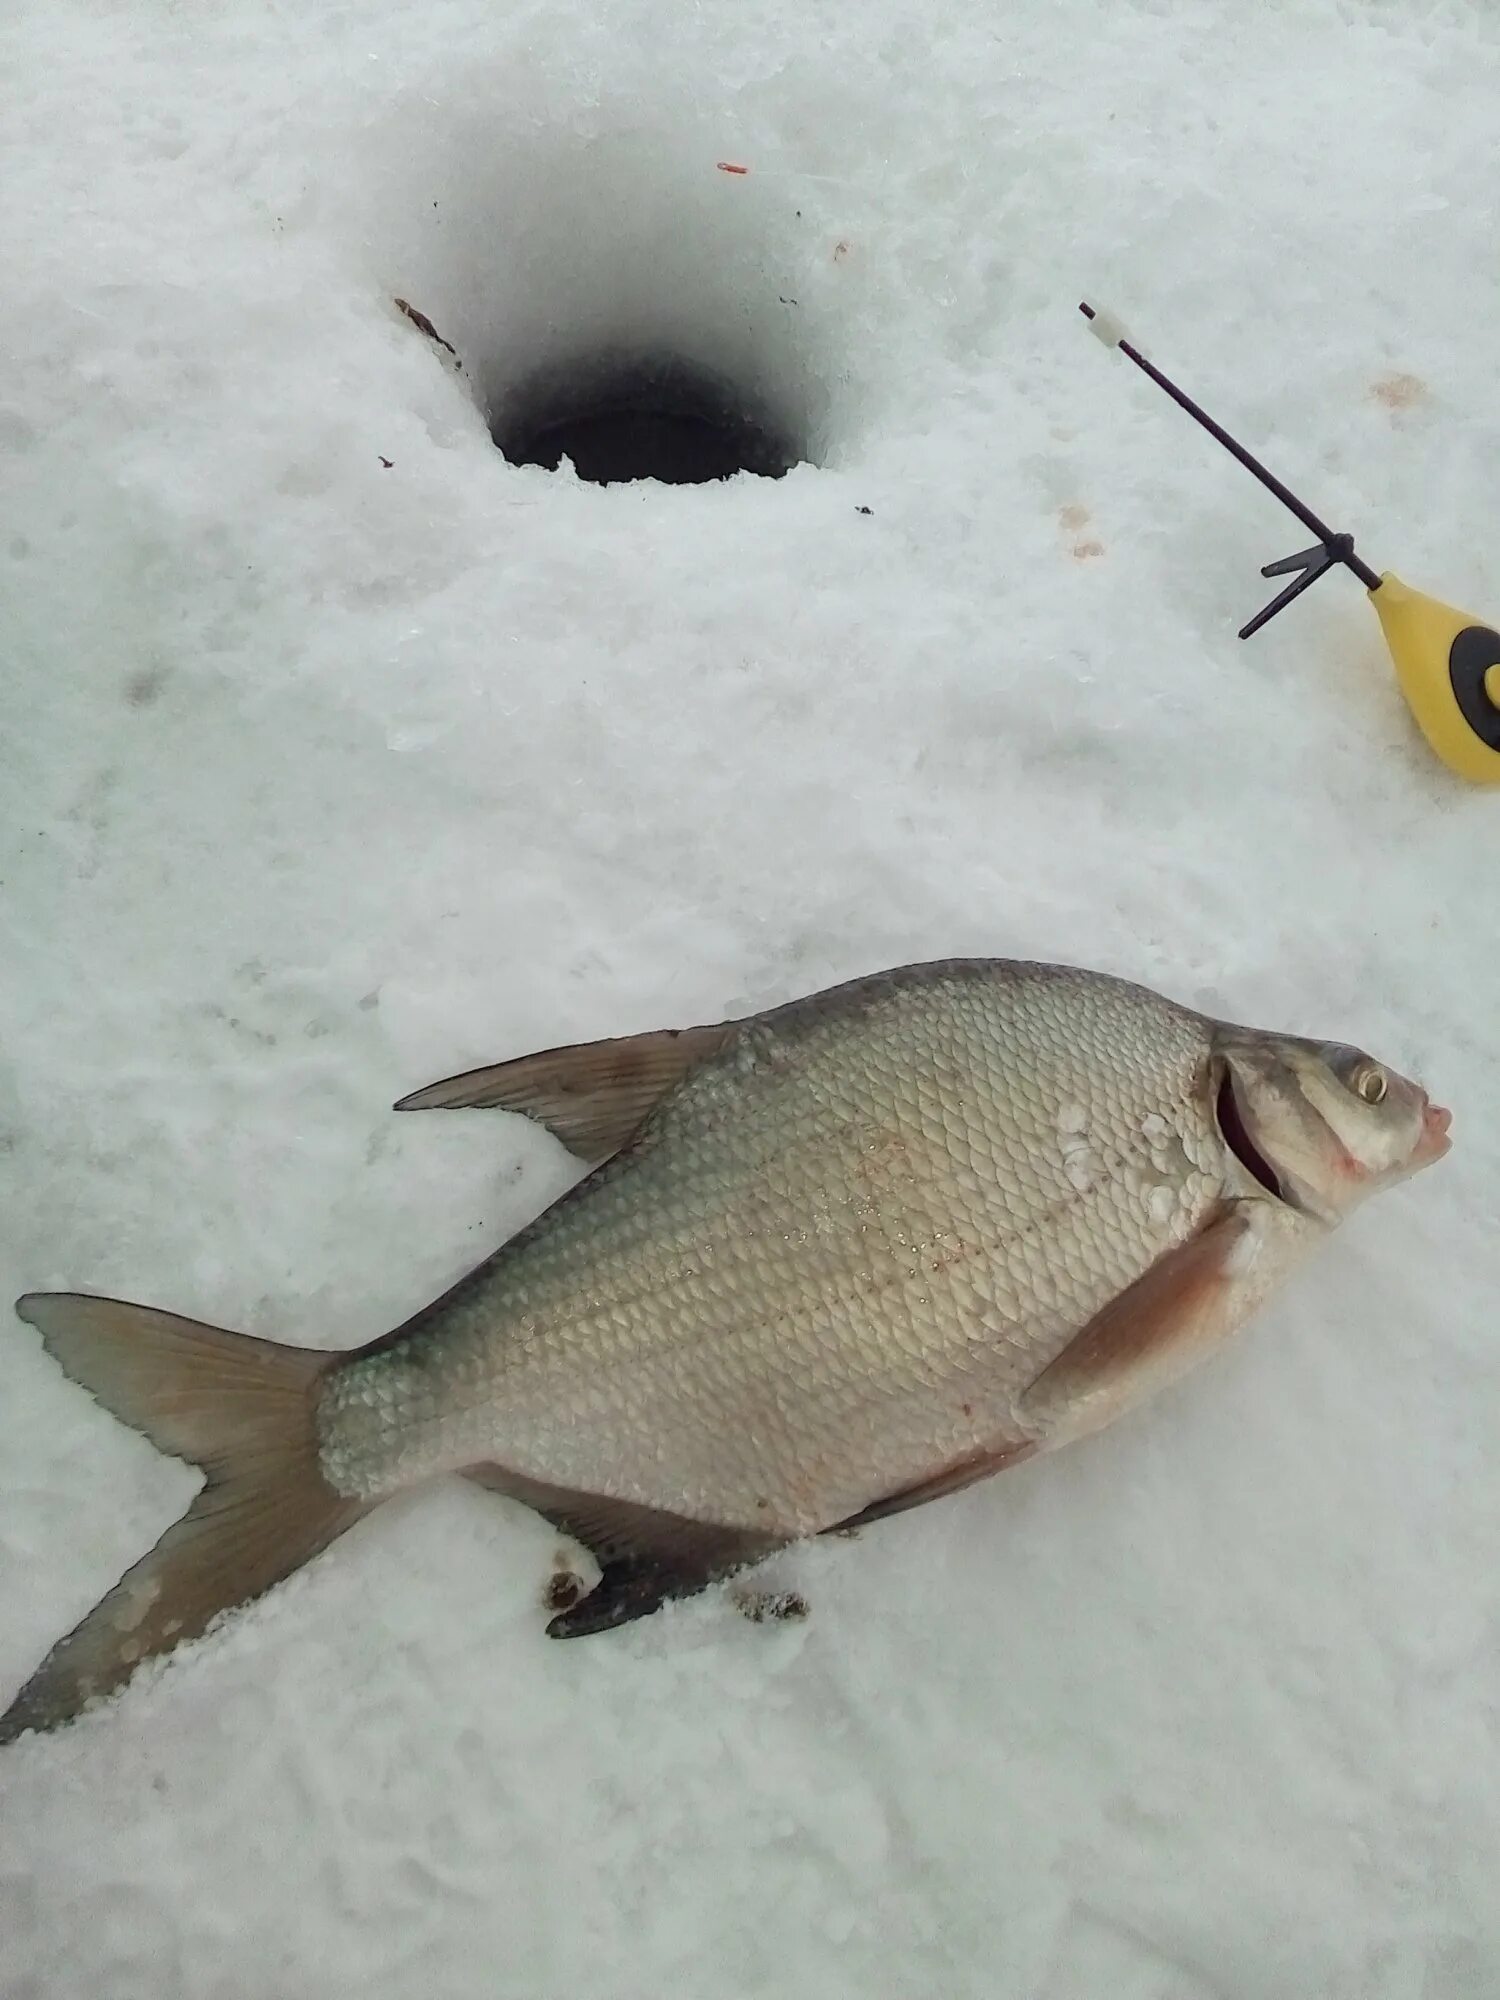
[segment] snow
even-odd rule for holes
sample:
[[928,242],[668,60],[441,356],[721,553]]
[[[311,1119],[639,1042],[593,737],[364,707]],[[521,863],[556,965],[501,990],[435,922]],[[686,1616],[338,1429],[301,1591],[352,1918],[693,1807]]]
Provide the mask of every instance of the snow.
[[[7,286],[0,419],[7,680],[0,1027],[0,1274],[9,1290],[81,1285],[328,1347],[368,1339],[427,1300],[564,1187],[569,1165],[546,1135],[498,1115],[392,1117],[392,1099],[435,1076],[554,1042],[717,1018],[888,964],[967,951],[1062,958],[1123,972],[1232,1018],[1359,1041],[1456,1107],[1452,1157],[1363,1211],[1226,1356],[1108,1434],[955,1498],[776,1564],[813,1608],[805,1625],[751,1625],[717,1593],[609,1638],[557,1647],[540,1630],[554,1537],[534,1517],[457,1483],[392,1502],[287,1587],[62,1736],[20,1741],[0,1768],[0,1992],[171,1996],[997,1996],[1047,2000],[1465,2000],[1500,1982],[1495,1243],[1495,795],[1460,786],[1416,736],[1354,580],[1331,577],[1247,647],[1233,638],[1299,527],[1126,363],[1085,338],[1078,299],[1103,305],[1376,563],[1477,611],[1497,605],[1493,16],[1477,3],[1074,0],[1007,9],[619,0],[139,9],[115,0],[32,0],[0,27]],[[106,1417],[12,1325],[0,1399],[0,1689],[7,1694],[184,1506],[196,1477]],[[478,406],[592,342],[670,336],[771,403],[813,460],[778,482],[600,488],[500,460]],[[463,374],[392,305],[408,298],[468,360]]]

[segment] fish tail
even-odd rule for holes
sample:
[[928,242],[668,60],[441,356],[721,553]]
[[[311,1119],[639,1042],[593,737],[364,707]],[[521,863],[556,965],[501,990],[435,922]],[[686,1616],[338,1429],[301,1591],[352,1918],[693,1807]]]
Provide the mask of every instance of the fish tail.
[[369,1508],[339,1493],[325,1481],[319,1462],[316,1411],[323,1378],[342,1355],[296,1348],[224,1331],[151,1308],[81,1294],[32,1294],[17,1301],[18,1314],[39,1330],[48,1351],[70,1377],[163,1451],[200,1465],[207,1479],[190,1508],[67,1637],[57,1643],[0,1720],[0,1744],[67,1722],[91,1701],[123,1686],[140,1663],[201,1635],[218,1613],[257,1597],[307,1562]]

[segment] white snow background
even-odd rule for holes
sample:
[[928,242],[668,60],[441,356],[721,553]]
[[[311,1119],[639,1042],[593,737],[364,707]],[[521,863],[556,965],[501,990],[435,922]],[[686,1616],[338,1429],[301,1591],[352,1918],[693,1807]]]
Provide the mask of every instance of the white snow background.
[[[1061,958],[1126,973],[1231,1018],[1362,1041],[1455,1107],[1453,1155],[1362,1213],[1229,1351],[1164,1401],[1083,1447],[777,1567],[813,1604],[803,1627],[752,1627],[717,1592],[603,1640],[549,1643],[539,1600],[557,1538],[524,1511],[454,1481],[386,1507],[291,1584],[63,1735],[25,1739],[0,1758],[0,1989],[7,1998],[987,1996],[1053,2000],[1459,2000],[1500,1991],[1496,1277],[1496,798],[1450,777],[1414,732],[1358,584],[1332,577],[1248,646],[1233,631],[1272,589],[1255,572],[1308,536],[1077,316],[1095,297],[1377,565],[1480,613],[1500,610],[1496,16],[1478,4],[1064,0],[973,8],[817,0],[143,4],[33,0],[0,26],[4,702],[0,1011],[0,1283],[105,1290],[309,1345],[360,1343],[424,1304],[567,1184],[561,1149],[515,1118],[390,1115],[392,1099],[439,1074],[562,1041],[718,1018],[892,963],[963,952]],[[197,1478],[104,1414],[12,1322],[0,1341],[0,1692],[6,1696],[186,1504]],[[501,460],[476,401],[580,345],[627,334],[665,339],[776,400],[813,459],[780,482],[599,488]],[[470,361],[465,377],[391,304],[421,308]]]

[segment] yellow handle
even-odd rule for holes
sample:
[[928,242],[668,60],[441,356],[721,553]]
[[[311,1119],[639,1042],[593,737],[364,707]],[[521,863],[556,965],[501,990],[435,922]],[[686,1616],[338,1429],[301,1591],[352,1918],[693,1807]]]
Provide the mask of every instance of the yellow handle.
[[1370,592],[1405,698],[1433,750],[1457,774],[1477,784],[1500,784],[1500,634],[1482,621],[1412,589],[1388,572]]

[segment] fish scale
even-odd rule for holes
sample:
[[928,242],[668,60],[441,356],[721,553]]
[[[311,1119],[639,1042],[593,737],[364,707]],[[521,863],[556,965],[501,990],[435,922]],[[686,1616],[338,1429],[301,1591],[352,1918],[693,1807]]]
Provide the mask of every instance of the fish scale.
[[[488,1462],[532,1478],[707,1520],[794,1533],[825,1527],[945,1460],[1017,1437],[1015,1399],[1100,1307],[1196,1227],[1223,1191],[1223,1149],[1200,1086],[1211,1050],[1207,1024],[1155,995],[1092,974],[988,964],[887,976],[764,1016],[671,1094],[633,1146],[532,1225],[418,1332],[344,1368],[330,1383],[321,1420],[324,1471],[338,1490],[368,1499],[427,1474]],[[1188,1171],[1172,1179],[1153,1170],[1145,1121],[1154,1115],[1176,1139]],[[1089,1170],[1069,1175],[1063,1114],[1081,1106]]]

